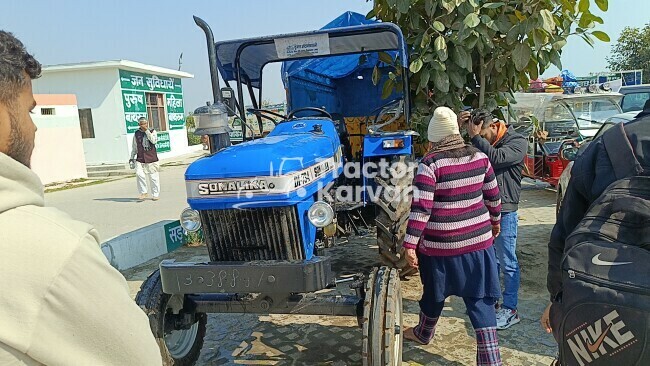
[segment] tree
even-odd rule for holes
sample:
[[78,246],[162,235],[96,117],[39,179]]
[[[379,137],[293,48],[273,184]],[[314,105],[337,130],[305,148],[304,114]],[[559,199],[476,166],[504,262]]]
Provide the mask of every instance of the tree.
[[625,27],[617,41],[612,47],[611,56],[606,58],[612,71],[622,71],[626,70],[643,69],[643,77],[650,77],[650,24],[646,24],[643,28],[629,27]]
[[[415,102],[414,121],[423,125],[422,117],[429,115],[432,107],[443,105],[457,108],[467,105],[495,110],[512,100],[512,92],[528,88],[530,79],[535,79],[552,65],[562,68],[561,54],[569,36],[577,35],[593,46],[595,40],[610,41],[606,33],[593,29],[604,20],[590,12],[590,0],[374,0],[373,8],[366,17],[395,23],[402,29],[410,51],[410,87]],[[392,72],[384,87],[385,95],[401,83],[400,75]],[[608,7],[608,0],[594,0],[596,5],[605,12]],[[392,64],[399,64],[401,60],[393,60]]]
[[186,116],[185,125],[187,129],[193,131],[196,127],[196,123],[194,117],[191,115]]

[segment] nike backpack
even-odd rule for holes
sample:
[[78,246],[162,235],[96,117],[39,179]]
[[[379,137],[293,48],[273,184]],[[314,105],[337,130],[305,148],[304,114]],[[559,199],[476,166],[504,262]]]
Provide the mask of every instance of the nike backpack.
[[552,316],[560,323],[555,335],[559,342],[561,365],[566,366],[582,366],[613,365],[617,366],[650,365],[650,348],[647,341],[650,331],[650,177],[643,170],[635,155],[621,123],[603,135],[603,142],[613,167],[616,179],[589,208],[585,216],[566,240],[565,250],[561,265],[563,273],[563,296]]

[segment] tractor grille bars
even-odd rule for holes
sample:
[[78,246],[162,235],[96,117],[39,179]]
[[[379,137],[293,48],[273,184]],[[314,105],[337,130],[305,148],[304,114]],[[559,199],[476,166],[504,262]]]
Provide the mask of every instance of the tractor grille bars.
[[203,230],[211,261],[242,261],[265,260],[301,260],[305,258],[304,250],[301,241],[301,230],[295,207],[279,207],[244,209],[206,210],[200,211]]

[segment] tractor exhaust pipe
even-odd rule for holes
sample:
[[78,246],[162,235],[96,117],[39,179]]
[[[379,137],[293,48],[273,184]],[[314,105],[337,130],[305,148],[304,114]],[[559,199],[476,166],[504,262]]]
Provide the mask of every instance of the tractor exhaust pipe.
[[211,78],[212,90],[215,104],[222,102],[220,90],[219,80],[217,66],[217,62],[215,45],[213,33],[211,29],[207,23],[203,20],[197,16],[193,16],[194,21],[198,27],[200,27],[204,32],[206,37],[208,53],[209,65],[210,72]]
[[194,113],[198,119],[197,128],[194,134],[203,135],[208,135],[210,152],[212,154],[231,145],[229,133],[231,130],[228,124],[228,114],[226,105],[222,102],[217,65],[216,49],[212,30],[206,22],[197,16],[193,16],[194,21],[198,27],[202,29],[205,34],[207,45],[211,83],[213,95],[213,105],[197,109]]

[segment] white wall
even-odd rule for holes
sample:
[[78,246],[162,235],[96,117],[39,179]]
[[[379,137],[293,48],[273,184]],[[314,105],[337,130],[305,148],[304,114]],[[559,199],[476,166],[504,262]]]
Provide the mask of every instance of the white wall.
[[115,164],[126,164],[129,159],[126,128],[118,73],[116,69],[97,69],[49,72],[44,72],[42,76],[33,83],[35,93],[50,93],[59,94],[64,93],[77,95],[78,109],[88,108],[92,110],[95,139],[83,139],[83,143],[86,165]]
[[[76,94],[79,109],[92,108],[93,122],[95,135],[95,139],[83,139],[83,146],[85,161],[88,166],[122,164],[126,165],[131,153],[133,134],[127,134],[118,68],[47,72],[33,82],[34,93],[49,94]],[[186,128],[169,131],[171,148],[171,152],[158,154],[161,159],[171,158],[197,150],[188,147]]]
[[[31,161],[31,168],[39,177],[44,184],[67,181],[79,178],[86,178],[87,174],[80,128],[77,106],[73,105],[39,105],[35,109],[32,118],[38,129],[36,133],[35,146]],[[41,108],[54,108],[55,115],[41,115]]]

